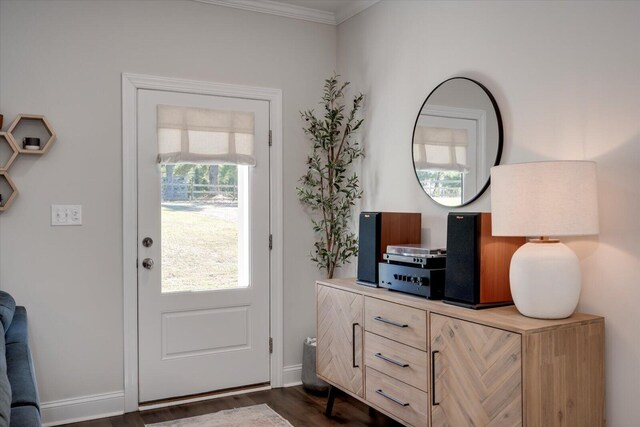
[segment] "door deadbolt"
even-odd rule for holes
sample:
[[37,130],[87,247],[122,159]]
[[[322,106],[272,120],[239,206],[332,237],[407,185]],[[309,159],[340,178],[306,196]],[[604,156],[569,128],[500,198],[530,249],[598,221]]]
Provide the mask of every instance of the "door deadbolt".
[[152,246],[153,244],[153,239],[149,237],[145,237],[142,241],[142,245],[147,248]]
[[145,258],[142,263],[142,265],[144,268],[149,270],[153,268],[154,262],[153,260],[149,258]]

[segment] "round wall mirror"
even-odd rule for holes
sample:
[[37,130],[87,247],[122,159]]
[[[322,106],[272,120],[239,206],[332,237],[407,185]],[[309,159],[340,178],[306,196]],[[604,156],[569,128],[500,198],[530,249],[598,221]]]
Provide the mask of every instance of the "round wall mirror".
[[491,167],[499,164],[502,150],[503,138],[502,121],[497,103],[489,91],[481,84],[471,79],[462,77],[454,77],[443,82],[430,93],[420,109],[414,128],[412,147],[414,169],[419,183],[428,196],[437,203],[449,207],[459,207],[470,203],[479,197],[488,187]]

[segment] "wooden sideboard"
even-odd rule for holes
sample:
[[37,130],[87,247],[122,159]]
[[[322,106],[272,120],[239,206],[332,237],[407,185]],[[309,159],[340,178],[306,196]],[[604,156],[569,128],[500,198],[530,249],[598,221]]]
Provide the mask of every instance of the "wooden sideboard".
[[419,426],[600,426],[604,426],[604,318],[577,312],[568,319],[546,320],[523,317],[513,306],[481,310],[472,310],[414,296],[355,284],[355,279],[330,279],[316,282],[317,312],[317,375],[328,383],[406,425]]

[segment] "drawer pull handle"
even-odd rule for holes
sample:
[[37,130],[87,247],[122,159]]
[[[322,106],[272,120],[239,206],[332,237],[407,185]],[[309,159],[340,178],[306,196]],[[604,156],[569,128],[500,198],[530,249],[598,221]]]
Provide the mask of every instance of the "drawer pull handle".
[[403,407],[410,406],[410,404],[402,401],[389,395],[386,393],[381,389],[376,389],[376,393],[382,396]]
[[385,356],[380,353],[374,353],[375,357],[379,358],[385,361],[393,364],[403,368],[409,367],[409,364],[405,362],[400,362]]
[[405,328],[409,326],[408,324],[404,324],[400,323],[390,320],[384,318],[380,316],[375,316],[374,319],[375,320],[391,325],[402,328]]

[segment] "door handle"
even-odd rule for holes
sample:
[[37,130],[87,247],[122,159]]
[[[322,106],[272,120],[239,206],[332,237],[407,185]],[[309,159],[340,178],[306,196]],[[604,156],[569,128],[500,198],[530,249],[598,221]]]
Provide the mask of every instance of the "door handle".
[[357,368],[360,366],[356,364],[356,360],[355,355],[356,349],[355,332],[356,326],[359,326],[359,323],[353,323],[352,326],[352,366],[353,368]]
[[152,269],[154,265],[154,261],[150,258],[145,258],[142,262],[142,266],[146,269],[150,270]]
[[436,406],[440,404],[439,402],[436,402],[435,389],[435,355],[440,352],[437,350],[435,350],[431,352],[431,384],[432,406]]

